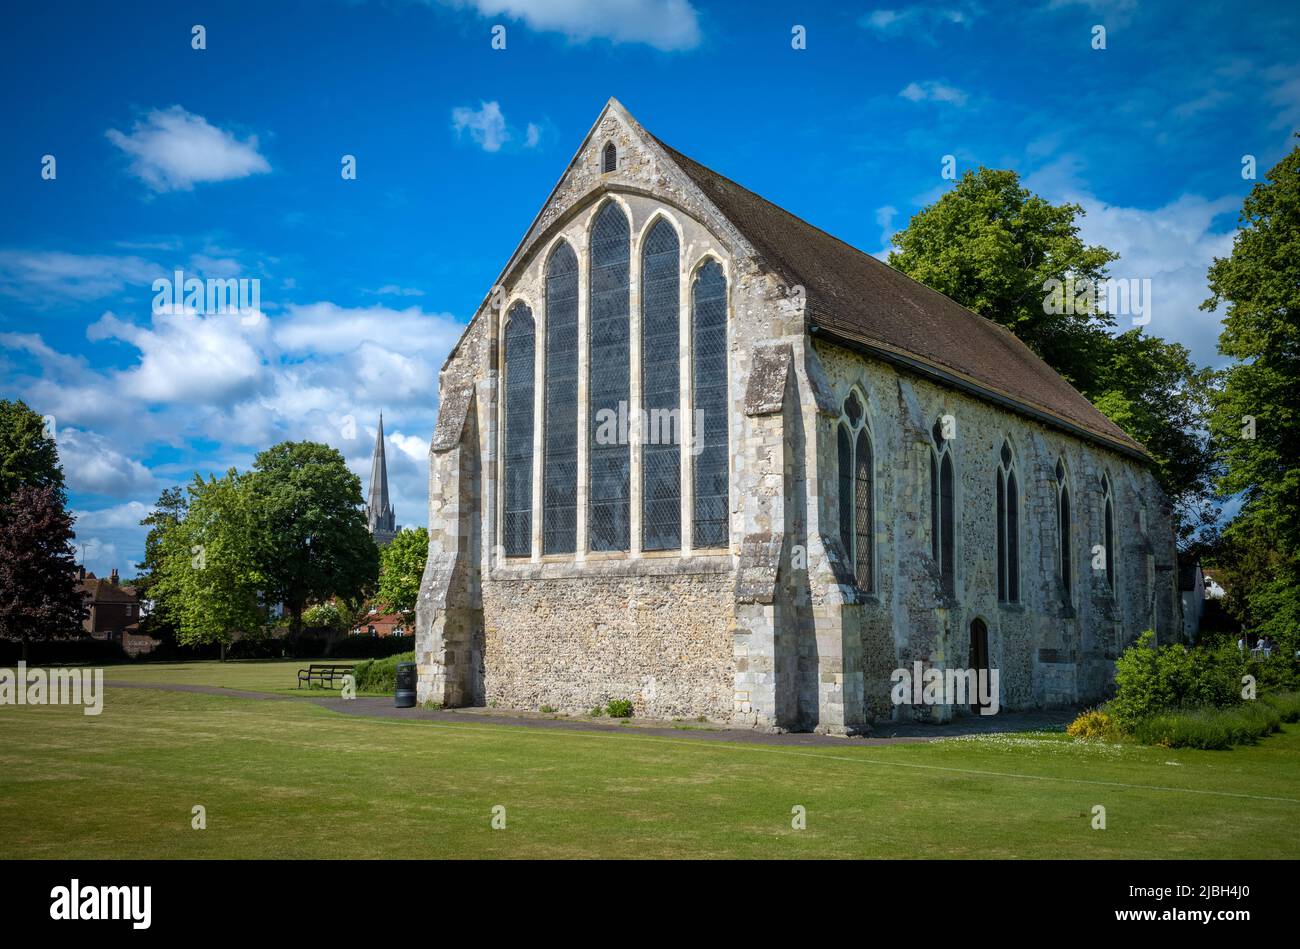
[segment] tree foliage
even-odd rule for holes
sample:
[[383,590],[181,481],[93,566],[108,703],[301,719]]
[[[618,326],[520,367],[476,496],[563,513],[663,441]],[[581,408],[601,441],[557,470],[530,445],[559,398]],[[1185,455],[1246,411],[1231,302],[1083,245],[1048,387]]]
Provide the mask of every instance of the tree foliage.
[[62,494],[53,483],[41,485],[19,484],[6,499],[0,501],[0,636],[21,640],[25,659],[30,641],[81,635],[85,613],[83,600],[76,588],[75,554],[72,545],[72,519],[66,510]]
[[382,550],[378,598],[385,609],[410,615],[415,610],[428,552],[428,531],[423,527],[399,531],[389,545]]
[[1133,329],[1116,335],[1114,318],[1081,294],[1075,307],[1047,306],[1050,286],[1100,286],[1118,255],[1104,247],[1086,245],[1080,237],[1078,219],[1085,211],[1077,204],[1054,205],[1024,189],[1013,171],[982,168],[966,172],[954,188],[912,218],[907,228],[894,236],[890,264],[987,318],[1007,327],[1152,455],[1158,479],[1173,503],[1184,545],[1215,517],[1211,484],[1216,462],[1203,423],[1214,375],[1194,365],[1186,348]]
[[188,501],[183,517],[163,523],[156,550],[158,572],[152,584],[155,610],[175,626],[177,642],[188,645],[214,643],[229,645],[237,633],[256,636],[265,626],[265,615],[260,594],[263,585],[254,554],[253,519],[249,504],[247,478],[230,469],[224,477],[205,480],[198,476],[188,488]]
[[283,442],[257,454],[248,483],[256,546],[256,556],[267,597],[284,604],[291,618],[291,634],[301,631],[301,615],[307,603],[335,596],[355,597],[373,586],[378,576],[378,553],[363,515],[360,479],[348,469],[341,453],[326,445],[309,442]]
[[21,484],[36,487],[53,487],[62,498],[64,490],[64,477],[59,461],[55,441],[46,430],[45,420],[22,401],[0,400],[0,501],[9,498]]
[[1224,468],[1219,484],[1224,493],[1241,495],[1241,511],[1224,530],[1224,547],[1219,557],[1229,572],[1236,609],[1246,622],[1292,649],[1300,645],[1300,147],[1296,147],[1255,186],[1244,201],[1231,256],[1214,260],[1208,274],[1211,295],[1201,306],[1209,310],[1227,304],[1218,350],[1235,360],[1222,374],[1222,386],[1214,395],[1210,423],[1213,443]]

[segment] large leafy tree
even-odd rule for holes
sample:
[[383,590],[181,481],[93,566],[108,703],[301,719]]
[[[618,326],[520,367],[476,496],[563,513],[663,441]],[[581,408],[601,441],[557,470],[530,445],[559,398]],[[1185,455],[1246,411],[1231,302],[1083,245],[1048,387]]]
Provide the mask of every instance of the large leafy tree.
[[37,487],[51,486],[62,496],[64,489],[64,479],[54,439],[47,432],[44,418],[21,401],[0,400],[0,500],[9,498],[21,484]]
[[311,442],[284,442],[258,453],[249,477],[250,501],[255,527],[257,559],[268,597],[283,603],[289,614],[291,636],[301,632],[303,608],[309,603],[333,597],[355,598],[374,586],[378,573],[378,553],[363,515],[360,479],[349,470],[341,454],[330,446]]
[[189,645],[219,643],[224,649],[237,634],[257,634],[265,623],[260,594],[263,580],[257,569],[253,536],[253,519],[249,502],[248,478],[230,470],[224,477],[204,480],[198,475],[188,489],[188,501],[183,515],[160,525],[155,547],[156,573],[151,585],[155,608],[175,627],[178,642]]
[[1086,307],[1071,307],[1072,312],[1052,313],[1044,306],[1045,284],[1051,280],[1101,283],[1117,254],[1103,247],[1086,245],[1080,237],[1077,218],[1085,212],[1078,204],[1053,205],[1022,187],[1015,171],[982,168],[966,172],[951,191],[913,217],[907,228],[894,235],[889,264],[988,318],[1007,327],[1075,386],[1086,392],[1107,340],[1114,318]]
[[381,569],[379,583],[378,599],[386,609],[411,614],[415,611],[421,581],[426,564],[429,540],[427,530],[423,527],[400,531],[381,552]]
[[82,598],[76,587],[72,521],[66,510],[61,492],[52,483],[42,485],[20,484],[0,504],[0,635],[22,641],[22,659],[27,659],[30,641],[80,635],[85,612]]
[[137,565],[138,574],[134,584],[141,598],[150,599],[161,570],[162,542],[167,530],[184,519],[188,509],[188,501],[185,489],[180,485],[163,490],[150,513],[139,524],[149,528],[145,541],[145,552],[143,561]]
[[[1100,287],[1118,255],[1104,247],[1086,245],[1080,237],[1078,220],[1085,212],[1078,204],[1054,205],[1022,187],[1015,172],[982,168],[966,172],[953,189],[912,218],[907,228],[894,236],[890,264],[991,320],[1005,325],[1152,454],[1160,482],[1173,501],[1184,543],[1216,515],[1210,488],[1215,463],[1203,422],[1212,375],[1194,365],[1186,349],[1135,329],[1116,335],[1114,318],[1077,291],[1087,286]],[[1051,287],[1064,286],[1074,306],[1057,306]]]
[[1206,310],[1227,304],[1219,350],[1236,361],[1223,373],[1222,388],[1215,394],[1209,428],[1225,470],[1219,484],[1225,493],[1242,495],[1242,508],[1225,530],[1225,557],[1239,589],[1233,591],[1244,620],[1295,649],[1300,639],[1300,147],[1295,148],[1252,189],[1244,202],[1231,256],[1214,260],[1208,275],[1211,296],[1202,305]]

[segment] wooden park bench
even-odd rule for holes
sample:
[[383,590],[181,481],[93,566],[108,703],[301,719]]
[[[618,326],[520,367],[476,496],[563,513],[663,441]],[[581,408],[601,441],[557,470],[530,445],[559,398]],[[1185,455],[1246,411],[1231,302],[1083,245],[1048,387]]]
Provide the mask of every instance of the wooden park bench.
[[298,670],[298,688],[303,687],[304,681],[309,687],[314,683],[327,688],[333,688],[336,679],[342,680],[344,676],[352,673],[355,667],[351,664],[311,664],[308,668]]

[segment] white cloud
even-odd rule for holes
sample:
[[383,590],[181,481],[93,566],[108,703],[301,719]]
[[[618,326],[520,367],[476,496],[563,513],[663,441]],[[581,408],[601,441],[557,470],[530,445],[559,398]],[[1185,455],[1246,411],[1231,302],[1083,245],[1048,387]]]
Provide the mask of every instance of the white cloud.
[[155,478],[143,464],[126,456],[115,447],[113,442],[94,432],[69,427],[57,430],[57,446],[69,491],[119,497],[152,491],[155,485]]
[[[1024,180],[1024,186],[1054,203],[1071,202],[1080,204],[1086,213],[1080,222],[1080,237],[1088,244],[1103,245],[1121,256],[1109,269],[1113,279],[1151,280],[1150,321],[1143,331],[1186,346],[1197,364],[1222,365],[1225,360],[1216,352],[1223,314],[1200,311],[1199,306],[1209,295],[1206,273],[1214,257],[1230,254],[1235,231],[1217,231],[1214,225],[1241,205],[1238,195],[1212,199],[1187,193],[1161,207],[1149,209],[1112,204],[1091,193],[1081,182],[1082,161],[1075,154],[1067,154]],[[1116,316],[1118,332],[1134,328],[1131,315]]]
[[474,141],[487,152],[497,152],[511,137],[498,101],[482,102],[478,111],[467,107],[457,107],[452,110],[453,126],[458,136],[467,130]]
[[132,158],[131,171],[155,191],[192,190],[195,183],[232,180],[270,171],[270,165],[259,152],[257,136],[253,135],[241,141],[229,132],[209,124],[205,118],[188,112],[179,105],[168,109],[150,111],[142,121],[135,122],[129,135],[112,128],[105,133],[111,142]]
[[559,32],[575,43],[600,38],[617,43],[642,43],[663,51],[688,50],[700,45],[701,35],[697,13],[689,0],[438,0],[445,5],[474,8],[482,17],[503,17],[521,21],[532,29],[543,32]]
[[142,555],[144,530],[133,526],[164,486],[189,483],[193,472],[220,474],[233,465],[247,471],[256,451],[286,439],[319,441],[338,448],[367,488],[377,417],[383,412],[389,437],[390,492],[403,524],[424,524],[427,510],[428,442],[436,418],[438,374],[442,361],[465,327],[449,314],[377,306],[354,308],[320,302],[286,307],[248,327],[236,317],[164,314],[136,323],[108,312],[87,333],[96,342],[118,341],[136,352],[121,368],[95,368],[97,360],[59,353],[35,333],[0,333],[0,350],[16,354],[11,387],[41,413],[55,413],[69,486],[75,494],[112,497],[123,502],[115,507],[81,511],[80,530],[101,552],[86,559],[97,572],[115,565],[127,575]]
[[142,357],[134,367],[112,374],[124,393],[146,403],[215,402],[251,392],[265,384],[267,375],[258,339],[266,334],[266,318],[247,320],[237,315],[154,312],[150,327],[138,326],[107,312],[87,329],[87,337],[92,341],[115,339],[127,342],[140,351]]
[[859,18],[859,25],[884,37],[894,37],[905,33],[913,35],[928,42],[935,42],[936,28],[942,26],[958,26],[969,28],[975,20],[984,15],[984,9],[976,3],[957,3],[941,6],[909,6],[896,9],[876,9]]
[[77,528],[96,530],[134,528],[138,527],[140,521],[152,512],[152,506],[138,501],[129,501],[122,504],[95,510],[76,510],[72,512],[76,519]]
[[121,292],[126,286],[138,284],[146,290],[161,268],[138,256],[86,255],[59,252],[0,250],[0,292],[38,306],[63,304],[70,300],[84,301],[97,299]]
[[875,222],[882,228],[879,240],[883,249],[876,255],[881,259],[885,259],[892,248],[892,238],[896,230],[893,224],[894,219],[898,212],[897,208],[891,205],[878,207],[875,213]]
[[967,93],[957,88],[938,81],[925,81],[921,82],[911,82],[900,91],[899,96],[914,102],[928,101],[948,103],[960,107],[964,106],[969,98]]

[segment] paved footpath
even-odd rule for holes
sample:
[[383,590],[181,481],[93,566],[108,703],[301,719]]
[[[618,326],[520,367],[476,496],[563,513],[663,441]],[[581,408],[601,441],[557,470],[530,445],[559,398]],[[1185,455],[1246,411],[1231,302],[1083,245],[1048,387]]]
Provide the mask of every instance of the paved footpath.
[[843,747],[845,743],[866,746],[924,742],[966,735],[1062,729],[1077,713],[1067,709],[1003,713],[991,716],[965,715],[947,724],[878,721],[866,736],[845,738],[808,733],[775,733],[715,723],[678,722],[674,723],[643,719],[620,720],[575,717],[519,712],[503,713],[486,707],[457,709],[395,708],[391,697],[358,697],[347,701],[338,696],[311,697],[232,689],[205,685],[160,684],[107,680],[104,685],[114,688],[136,688],[274,701],[306,701],[342,714],[384,719],[484,724],[575,731],[617,732],[682,739],[735,742],[745,744]]

